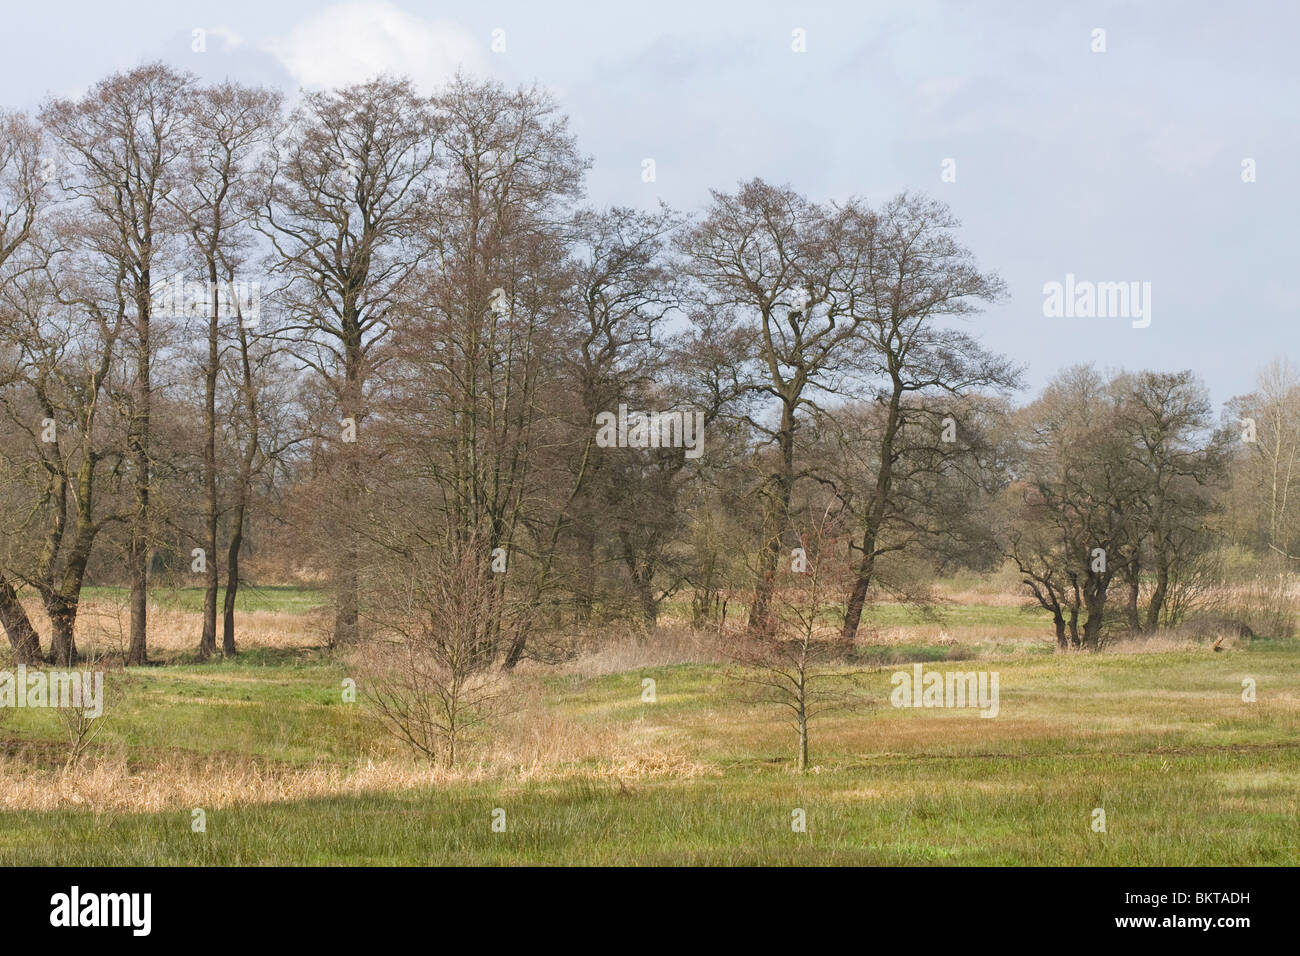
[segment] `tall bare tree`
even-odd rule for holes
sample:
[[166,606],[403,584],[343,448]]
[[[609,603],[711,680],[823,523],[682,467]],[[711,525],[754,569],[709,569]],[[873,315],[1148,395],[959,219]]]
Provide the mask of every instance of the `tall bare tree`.
[[1154,581],[1141,627],[1150,633],[1165,620],[1171,587],[1175,587],[1186,566],[1207,548],[1206,527],[1214,511],[1227,463],[1227,433],[1212,433],[1211,407],[1207,390],[1191,370],[1170,373],[1144,372],[1128,377],[1123,428],[1133,439],[1132,457],[1140,490],[1135,503],[1142,518]]
[[275,247],[270,271],[285,279],[280,295],[286,322],[280,333],[301,363],[317,372],[333,397],[341,423],[331,437],[340,436],[334,482],[339,507],[331,513],[337,599],[333,635],[334,643],[351,643],[359,638],[358,536],[361,530],[365,478],[361,460],[371,379],[382,364],[380,351],[392,328],[394,315],[414,292],[407,282],[429,251],[425,228],[434,194],[434,170],[442,122],[426,100],[417,95],[409,81],[381,78],[331,91],[307,93],[274,145],[267,202],[260,226]]
[[[895,469],[909,441],[904,432],[924,430],[923,436],[911,435],[914,453],[918,440],[934,449],[939,462],[950,458],[944,448],[942,420],[933,414],[933,397],[942,395],[955,402],[975,390],[1006,389],[1017,383],[1017,372],[1005,358],[989,353],[971,335],[949,324],[1003,294],[1003,285],[996,275],[979,272],[970,253],[951,235],[959,223],[944,204],[905,193],[888,202],[878,213],[854,213],[836,241],[850,246],[854,252],[836,258],[855,267],[835,270],[831,279],[831,300],[859,325],[862,348],[857,352],[869,380],[877,384],[873,398],[884,409],[876,443],[874,481],[860,512],[859,539],[851,546],[858,556],[857,573],[847,598],[841,640],[854,640],[881,548],[883,529],[897,511]],[[908,400],[918,396],[930,399],[927,404]]]
[[732,194],[715,191],[705,218],[684,236],[681,243],[692,274],[707,289],[705,310],[735,313],[759,342],[753,367],[735,376],[775,405],[774,422],[751,416],[747,424],[774,446],[774,458],[759,489],[765,513],[763,550],[750,613],[751,630],[761,631],[769,625],[768,607],[783,547],[791,526],[791,508],[796,481],[805,474],[795,461],[796,436],[804,415],[814,408],[819,389],[830,387],[837,372],[841,372],[861,318],[845,316],[841,303],[831,301],[829,279],[831,250],[827,238],[831,214],[789,188],[772,186],[756,178]]
[[[20,260],[15,255],[28,241],[36,227],[38,214],[47,196],[43,173],[41,129],[24,114],[15,112],[0,112],[0,291],[4,290],[16,276],[31,266],[27,263],[15,269]],[[14,587],[0,569],[0,622],[20,659],[30,661],[39,656],[39,640],[20,603]]]
[[[550,421],[557,402],[574,399],[560,388],[556,374],[562,352],[571,345],[572,318],[563,309],[568,278],[566,266],[568,224],[586,165],[575,145],[566,120],[549,95],[537,89],[510,90],[499,84],[458,77],[434,100],[443,124],[439,195],[431,204],[426,236],[431,255],[421,270],[420,294],[398,343],[401,394],[418,398],[400,411],[402,444],[413,455],[449,544],[472,537],[488,549],[507,555],[509,571],[494,576],[493,601],[502,606],[508,582],[515,582],[522,601],[536,601],[549,588],[554,547],[564,510],[561,498],[575,482],[567,462],[544,474],[537,448],[557,441],[572,445],[572,431],[558,437]],[[524,655],[527,628],[516,631],[501,650],[509,667]]]
[[140,665],[147,661],[147,598],[151,536],[151,526],[153,365],[160,346],[159,331],[154,328],[153,298],[157,267],[164,262],[168,237],[176,225],[168,222],[168,196],[175,187],[175,167],[183,149],[184,104],[193,79],[158,62],[107,77],[78,100],[51,100],[42,110],[42,121],[61,148],[71,175],[62,183],[71,197],[78,201],[82,227],[78,240],[83,248],[106,262],[112,288],[104,293],[127,317],[134,362],[128,429],[134,503],[127,560],[130,583],[130,641],[126,662]]
[[[228,83],[194,90],[185,102],[189,118],[182,182],[170,198],[181,216],[190,241],[190,254],[207,283],[206,354],[202,362],[203,394],[203,450],[205,589],[199,657],[204,660],[216,651],[217,600],[220,584],[218,553],[218,524],[223,510],[218,491],[220,466],[217,457],[218,414],[217,391],[227,342],[221,322],[235,320],[239,328],[232,336],[238,342],[240,367],[248,363],[246,323],[256,319],[235,306],[249,280],[236,281],[250,240],[248,225],[262,204],[256,167],[274,132],[282,97],[277,92]],[[241,463],[235,493],[242,505],[233,505],[237,526],[231,536],[241,538],[249,469]],[[225,653],[234,653],[233,617],[222,646]]]

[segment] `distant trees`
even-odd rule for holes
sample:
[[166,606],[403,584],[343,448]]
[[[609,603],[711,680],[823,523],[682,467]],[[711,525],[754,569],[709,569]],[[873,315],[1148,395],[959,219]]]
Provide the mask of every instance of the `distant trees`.
[[[1017,414],[1015,481],[1008,489],[1011,505],[1004,540],[1032,596],[1053,615],[1059,646],[1096,649],[1101,645],[1111,587],[1118,579],[1127,585],[1124,613],[1129,629],[1152,631],[1170,617],[1170,590],[1197,555],[1213,545],[1205,529],[1216,507],[1225,463],[1223,433],[1214,433],[1205,389],[1191,372],[1104,375],[1082,365],[1058,374],[1040,398]],[[1144,576],[1151,582],[1144,616],[1138,606]]]
[[1224,427],[1235,439],[1227,529],[1233,540],[1248,547],[1268,553],[1286,563],[1300,556],[1300,372],[1290,363],[1277,358],[1260,371],[1254,392],[1233,399],[1225,411]]
[[[1134,464],[1138,489],[1137,517],[1145,537],[1137,559],[1150,574],[1152,585],[1142,627],[1149,633],[1165,622],[1174,622],[1183,605],[1171,599],[1198,557],[1217,544],[1209,525],[1220,509],[1228,463],[1229,433],[1215,430],[1208,392],[1194,373],[1183,371],[1172,373],[1144,372],[1126,376],[1124,430],[1135,438]],[[1130,591],[1130,609],[1136,605],[1137,587]],[[1130,611],[1129,626],[1137,628],[1138,617]]]
[[[666,257],[667,245],[682,220],[667,208],[650,213],[619,207],[604,210],[582,210],[573,219],[573,263],[566,304],[575,317],[572,353],[564,356],[561,374],[580,401],[574,403],[569,423],[582,440],[572,479],[572,499],[565,512],[565,536],[572,552],[572,583],[575,617],[587,622],[604,591],[597,585],[604,565],[621,559],[635,585],[644,618],[653,624],[659,606],[652,589],[665,525],[676,518],[673,496],[684,457],[666,449],[643,457],[659,459],[657,464],[629,461],[638,455],[632,450],[600,449],[596,444],[598,417],[624,406],[643,410],[667,398],[670,404],[682,396],[669,396],[654,386],[668,377],[674,354],[661,326],[679,305],[680,287]],[[602,555],[599,546],[609,538],[601,532],[615,523],[619,529],[613,555]],[[656,486],[657,502],[644,502],[636,492],[647,482]]]
[[707,309],[731,312],[751,329],[756,351],[734,375],[739,384],[768,400],[772,420],[749,416],[748,425],[772,443],[770,464],[760,489],[768,531],[750,613],[751,628],[765,628],[775,571],[783,548],[782,530],[790,526],[796,484],[814,476],[816,463],[797,459],[800,432],[814,416],[835,422],[834,402],[854,397],[875,402],[884,411],[869,440],[874,460],[866,487],[844,487],[844,499],[854,501],[859,535],[850,547],[858,556],[858,569],[848,594],[841,637],[847,644],[855,637],[878,556],[897,546],[881,539],[895,508],[894,473],[903,444],[939,446],[940,431],[932,428],[923,438],[915,397],[943,393],[955,398],[973,390],[1008,388],[1016,383],[1016,372],[1005,360],[984,351],[973,338],[947,324],[1002,294],[997,276],[982,274],[950,233],[958,223],[940,202],[904,194],[874,211],[853,200],[843,206],[819,206],[790,190],[754,180],[733,195],[716,192],[707,216],[682,241],[691,271],[706,290]]

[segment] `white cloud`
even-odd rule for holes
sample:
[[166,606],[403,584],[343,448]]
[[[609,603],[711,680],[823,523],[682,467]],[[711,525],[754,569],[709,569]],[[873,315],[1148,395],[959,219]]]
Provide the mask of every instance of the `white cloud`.
[[294,28],[287,37],[272,42],[268,47],[300,85],[307,87],[327,87],[365,80],[379,73],[409,76],[426,94],[453,74],[459,66],[473,72],[482,68],[482,54],[479,43],[462,28],[450,22],[426,20],[410,15],[385,0],[357,0],[329,7]]

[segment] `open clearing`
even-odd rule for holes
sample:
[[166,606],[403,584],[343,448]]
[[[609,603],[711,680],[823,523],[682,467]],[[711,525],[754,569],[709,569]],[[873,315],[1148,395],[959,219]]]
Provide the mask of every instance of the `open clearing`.
[[[186,663],[198,621],[190,594],[162,592],[155,600],[174,627],[155,642],[170,666],[109,673],[105,727],[82,766],[65,773],[63,727],[50,710],[0,710],[0,864],[120,864],[1082,864],[1086,865],[1289,864],[1300,862],[1300,643],[1263,640],[1215,654],[1206,646],[1122,645],[1098,655],[1056,655],[1041,618],[998,603],[955,605],[926,620],[905,608],[878,608],[861,654],[860,708],[813,723],[810,774],[792,772],[793,736],[775,708],[743,702],[718,661],[670,626],[656,642],[627,641],[559,667],[525,666],[515,681],[516,710],[497,725],[492,750],[478,747],[452,772],[416,760],[369,719],[364,704],[343,702],[348,662],[313,646],[315,593],[280,587],[250,594],[240,621],[249,627],[248,650],[230,662]],[[1000,676],[999,715],[985,720],[976,709],[896,709],[890,705],[891,675],[914,660],[940,670],[996,670]],[[1092,830],[1094,809],[1105,808],[1106,832]],[[1241,699],[1244,679],[1255,680],[1256,702]],[[655,680],[655,702],[641,700],[645,678]],[[105,591],[87,596],[109,608],[117,596]],[[806,814],[806,833],[791,828],[796,809]],[[205,832],[192,828],[196,808],[203,810]],[[505,831],[492,830],[497,809],[504,810]]]

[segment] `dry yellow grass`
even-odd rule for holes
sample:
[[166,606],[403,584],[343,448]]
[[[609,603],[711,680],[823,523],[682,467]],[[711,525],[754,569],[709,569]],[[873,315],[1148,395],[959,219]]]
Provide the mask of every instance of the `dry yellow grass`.
[[411,756],[392,739],[378,738],[365,758],[353,765],[325,764],[299,768],[235,754],[206,757],[174,751],[142,761],[139,753],[129,762],[124,752],[85,759],[71,769],[54,766],[63,756],[57,747],[44,748],[44,760],[0,756],[0,810],[50,811],[74,809],[102,813],[142,813],[198,807],[209,809],[445,786],[491,780],[503,785],[584,779],[616,785],[651,778],[693,778],[717,773],[714,768],[670,748],[674,732],[639,720],[619,725],[596,725],[559,714],[548,704],[540,682],[532,675],[520,674],[512,694],[520,706],[498,723],[490,751],[469,748],[468,758],[452,770]]
[[[321,646],[327,629],[324,613],[297,614],[274,611],[236,612],[236,632],[240,648],[303,648]],[[105,600],[85,599],[80,604],[75,631],[78,648],[87,653],[124,653],[129,643],[129,608],[124,604]],[[151,654],[165,657],[194,651],[198,646],[202,625],[201,615],[185,610],[151,605],[149,611],[149,645]],[[41,634],[49,634],[49,620],[40,602],[29,600],[23,603],[33,624]]]
[[958,646],[963,645],[995,645],[1005,642],[1023,643],[1028,642],[1055,643],[1050,629],[1034,622],[1021,625],[949,625],[934,623],[925,623],[890,627],[862,628],[857,642],[875,645],[890,645],[917,644]]
[[719,663],[725,660],[715,631],[697,632],[678,622],[670,621],[658,627],[652,638],[629,627],[614,631],[606,630],[581,642],[576,656],[557,667],[526,662],[519,671],[526,674],[568,674],[590,678],[642,668],[668,666],[685,662],[698,663]]
[[609,782],[655,778],[690,779],[719,773],[714,767],[675,752],[653,750],[582,765],[550,759],[538,752],[507,767],[502,759],[452,768],[402,758],[367,760],[356,767],[322,766],[300,769],[287,769],[238,758],[174,759],[143,769],[132,769],[123,757],[91,759],[72,769],[40,770],[9,758],[0,758],[0,809],[34,811],[77,809],[100,813],[143,813],[199,807],[209,809],[448,786],[491,779],[504,785],[580,779]]

